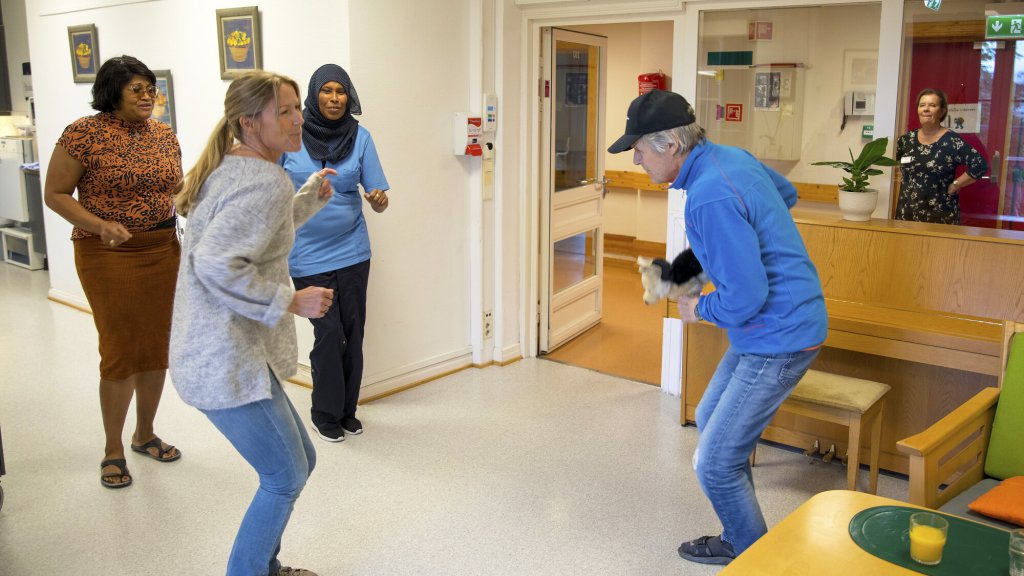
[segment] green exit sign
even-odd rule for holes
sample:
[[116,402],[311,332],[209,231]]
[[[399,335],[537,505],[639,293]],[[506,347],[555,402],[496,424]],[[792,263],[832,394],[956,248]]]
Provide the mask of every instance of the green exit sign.
[[986,18],[986,31],[985,35],[986,39],[1024,39],[1024,15],[993,15]]

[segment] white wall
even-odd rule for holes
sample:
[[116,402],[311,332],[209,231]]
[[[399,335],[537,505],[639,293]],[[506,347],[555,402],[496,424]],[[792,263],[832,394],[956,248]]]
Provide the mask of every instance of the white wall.
[[[529,120],[536,88],[524,59],[533,57],[533,22],[569,26],[632,22],[615,26],[638,27],[631,42],[610,37],[611,54],[628,54],[636,70],[610,70],[607,138],[611,141],[624,124],[624,111],[636,92],[636,74],[661,68],[672,77],[674,91],[694,97],[697,15],[703,6],[744,5],[738,2],[696,2],[685,5],[677,0],[649,0],[633,3],[611,0],[519,7],[514,0],[397,0],[365,1],[307,0],[301,3],[267,0],[261,3],[265,68],[290,74],[304,87],[309,74],[324,62],[335,62],[349,69],[365,103],[362,121],[375,136],[393,191],[391,208],[383,215],[367,213],[374,250],[367,332],[367,381],[377,391],[421,379],[468,362],[480,323],[469,307],[493,303],[495,335],[482,346],[493,346],[493,358],[500,361],[534,353],[536,338],[536,202]],[[37,97],[39,145],[44,165],[61,130],[74,119],[91,113],[89,85],[72,83],[65,29],[70,25],[96,23],[102,58],[133,53],[153,68],[173,71],[179,131],[186,167],[195,160],[220,112],[227,82],[220,80],[214,27],[215,9],[252,5],[252,1],[148,0],[33,0],[25,9]],[[448,154],[451,112],[479,112],[478,92],[493,89],[499,96],[494,189],[479,186],[479,166]],[[46,219],[53,296],[84,302],[73,265],[69,225],[49,212]],[[880,64],[879,130],[892,131],[896,84],[885,62]],[[609,169],[633,169],[627,154],[608,158]],[[311,331],[300,321],[300,355],[309,349]],[[836,33],[860,37],[861,27],[839,23]],[[900,0],[883,0],[883,7],[898,19]],[[899,25],[893,25],[885,45],[898,45]],[[662,220],[636,228],[648,232],[664,228]],[[24,0],[1,0],[6,11]],[[484,19],[487,35],[472,31]],[[651,232],[653,241],[664,241],[664,232]]]
[[[264,0],[260,5],[264,68],[292,76],[304,91],[311,73],[323,63],[334,62],[350,71],[365,110],[360,120],[373,134],[392,189],[390,209],[382,215],[366,211],[373,249],[368,310],[364,395],[381,392],[469,362],[469,321],[466,302],[470,276],[467,263],[468,179],[466,165],[450,153],[450,114],[470,109],[467,0],[349,2],[342,0],[304,0],[301,5],[283,0]],[[78,117],[94,113],[89,107],[91,84],[73,84],[66,37],[68,25],[96,24],[101,61],[123,53],[136,56],[151,68],[172,70],[178,132],[186,169],[194,163],[223,109],[223,95],[229,82],[220,79],[215,29],[215,10],[253,4],[249,2],[208,2],[201,0],[160,0],[75,11],[73,2],[28,3],[27,22],[37,99],[38,135],[44,177],[49,154],[64,127]],[[46,222],[52,296],[73,302],[85,303],[74,267],[69,224],[47,210]],[[299,321],[300,363],[306,362],[313,335],[307,322]]]
[[[661,71],[671,77],[673,23],[665,21],[618,24],[572,26],[571,29],[607,37],[607,84],[604,150],[623,133],[628,105],[639,95],[637,77],[641,74]],[[666,234],[667,195],[663,192],[652,192],[610,187],[605,199],[604,233],[628,236],[645,241],[664,243]],[[603,151],[606,170],[638,172],[642,170],[633,164],[631,151],[613,155]]]
[[[843,107],[842,101],[843,71],[845,50],[877,51],[879,39],[878,26],[881,11],[879,5],[861,5],[814,8],[809,9],[809,23],[805,49],[808,56],[804,90],[803,131],[801,160],[793,164],[784,174],[792,181],[831,184],[840,182],[842,174],[835,169],[809,165],[814,161],[848,159],[850,147],[857,153],[866,140],[861,138],[861,128],[866,124],[875,124],[874,117],[849,117],[845,127],[841,130]],[[879,187],[888,188],[886,175],[879,180],[887,183]],[[850,26],[850,22],[858,22],[860,26]]]
[[529,291],[526,285],[529,278],[527,255],[529,218],[520,218],[521,214],[527,214],[527,172],[523,169],[528,160],[522,154],[525,136],[523,111],[525,96],[531,92],[523,87],[521,55],[523,29],[520,11],[510,0],[497,0],[495,12],[496,45],[493,64],[495,90],[500,96],[498,111],[497,152],[500,159],[496,167],[494,199],[495,227],[493,232],[494,242],[495,274],[494,280],[495,348],[494,358],[499,361],[532,354],[525,349],[526,320],[521,303]]
[[351,1],[350,25],[351,72],[365,110],[361,121],[372,131],[392,189],[390,207],[383,215],[364,210],[369,225],[373,252],[365,351],[368,373],[390,378],[424,364],[434,364],[469,352],[469,193],[468,176],[473,160],[455,157],[451,151],[451,121],[454,111],[479,111],[479,103],[470,103],[467,0],[420,2],[408,0]]
[[[765,161],[793,181],[828,184],[839,184],[842,174],[833,168],[809,166],[812,161],[848,159],[850,147],[856,152],[867,141],[860,137],[863,124],[873,124],[875,137],[890,136],[890,152],[893,146],[891,135],[895,126],[895,101],[899,86],[898,68],[902,10],[902,0],[883,0],[879,3],[844,5],[840,2],[827,1],[804,8],[763,8],[759,2],[723,2],[712,0],[687,4],[683,57],[676,59],[685,66],[680,92],[688,97],[697,92],[696,70],[705,68],[704,63],[696,61],[697,30],[702,10],[716,10],[715,21],[704,28],[703,33],[739,38],[746,43],[746,25],[749,20],[770,20],[775,24],[774,40],[756,43],[755,63],[800,61],[806,64],[801,150],[801,159],[791,162]],[[844,52],[848,49],[880,52],[875,116],[849,119],[844,130],[840,131],[842,109]],[[881,191],[875,217],[886,218],[889,202],[890,176],[887,168],[884,175],[872,178],[873,186]],[[716,13],[721,10],[732,11],[733,20],[719,18]],[[795,33],[787,20],[798,24]]]

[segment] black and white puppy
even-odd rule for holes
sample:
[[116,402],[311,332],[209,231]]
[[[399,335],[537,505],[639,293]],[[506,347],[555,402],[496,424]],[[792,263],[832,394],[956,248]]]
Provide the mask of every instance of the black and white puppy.
[[672,263],[660,258],[652,259],[641,256],[637,260],[644,290],[644,302],[649,305],[653,304],[664,298],[676,298],[681,295],[696,295],[700,293],[704,285],[709,281],[700,263],[690,249],[686,249],[675,257]]

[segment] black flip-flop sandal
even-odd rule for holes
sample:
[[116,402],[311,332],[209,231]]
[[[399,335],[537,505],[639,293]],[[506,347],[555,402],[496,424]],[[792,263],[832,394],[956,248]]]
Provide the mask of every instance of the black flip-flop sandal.
[[[113,489],[125,488],[131,485],[133,480],[126,466],[126,460],[122,458],[120,459],[103,460],[100,465],[101,469],[108,466],[113,466],[119,469],[117,473],[107,473],[101,474],[101,482],[103,486]],[[129,479],[124,482],[115,482],[114,479],[119,480],[125,476]]]
[[[154,437],[152,440],[141,445],[131,445],[132,450],[142,454],[160,462],[172,462],[178,460],[181,456],[181,452],[179,449],[174,456],[169,458],[165,458],[166,455],[175,451],[174,445],[168,445],[164,449],[162,440],[158,437]],[[154,447],[157,451],[156,456],[148,450]]]

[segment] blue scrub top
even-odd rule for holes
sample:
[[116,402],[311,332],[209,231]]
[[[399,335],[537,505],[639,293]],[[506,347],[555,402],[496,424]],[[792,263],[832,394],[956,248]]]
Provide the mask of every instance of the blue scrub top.
[[337,175],[328,177],[335,191],[328,204],[296,231],[295,243],[289,258],[290,275],[294,278],[329,272],[364,262],[371,257],[370,245],[366,224],[362,212],[363,197],[358,188],[360,184],[365,192],[373,189],[388,190],[389,186],[382,169],[372,138],[366,129],[359,125],[352,154],[335,164],[312,160],[304,146],[298,152],[284,154],[281,163],[297,189],[303,185],[312,173],[325,167],[337,170]]

